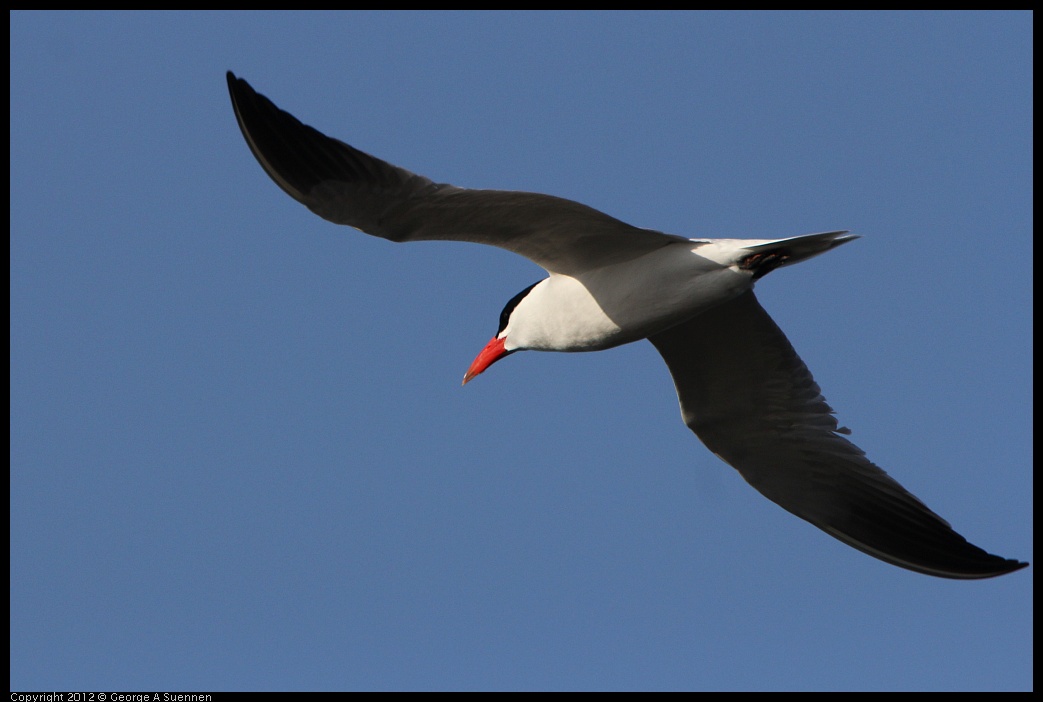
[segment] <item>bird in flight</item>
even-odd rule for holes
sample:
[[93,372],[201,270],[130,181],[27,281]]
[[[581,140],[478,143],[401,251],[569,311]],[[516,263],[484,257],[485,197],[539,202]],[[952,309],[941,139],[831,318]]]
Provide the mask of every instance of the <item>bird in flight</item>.
[[662,356],[674,380],[683,420],[713,453],[736,469],[751,486],[778,505],[852,547],[894,565],[933,576],[962,579],[988,578],[1021,569],[1029,564],[991,554],[969,542],[874,463],[846,438],[808,369],[754,295],[754,283],[772,270],[811,258],[857,238],[841,230],[772,240],[691,239],[632,226],[578,202],[543,194],[462,188],[434,181],[364,153],[305,124],[228,71],[227,81],[236,118],[252,154],[280,188],[320,217],[395,242],[446,240],[492,245],[520,254],[545,269],[549,276],[513,296],[501,312],[497,332],[476,357],[463,378],[464,384],[515,351],[596,351],[647,338]]

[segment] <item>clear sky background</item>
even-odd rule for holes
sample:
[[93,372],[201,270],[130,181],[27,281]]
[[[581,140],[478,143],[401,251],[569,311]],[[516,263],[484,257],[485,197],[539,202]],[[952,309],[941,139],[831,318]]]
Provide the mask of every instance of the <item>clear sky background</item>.
[[516,354],[462,389],[463,371],[495,330],[503,303],[543,273],[529,261],[494,248],[452,243],[396,245],[320,220],[279,190],[250,155],[233,117],[223,74],[230,68],[308,124],[412,171],[461,186],[539,191],[579,200],[636,225],[694,237],[777,237],[848,228],[863,239],[759,282],[758,295],[805,360],[858,445],[975,544],[1003,556],[1032,561],[1032,35],[1030,14],[434,13],[227,14],[15,13],[11,15],[11,688],[43,690],[624,689],[765,690],[1026,690],[1032,688],[1032,568],[997,579],[963,583],[913,574],[860,554],[766,501],[682,425],[667,369],[647,342],[594,354]]

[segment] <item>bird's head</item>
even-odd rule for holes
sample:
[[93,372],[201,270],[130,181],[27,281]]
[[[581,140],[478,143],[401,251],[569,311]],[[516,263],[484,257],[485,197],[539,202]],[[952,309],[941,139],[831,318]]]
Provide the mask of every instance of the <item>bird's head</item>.
[[523,347],[512,344],[508,337],[512,329],[512,317],[518,305],[540,281],[527,287],[508,301],[500,315],[497,333],[485,346],[471,364],[463,379],[462,384],[466,384],[497,361],[518,350]]

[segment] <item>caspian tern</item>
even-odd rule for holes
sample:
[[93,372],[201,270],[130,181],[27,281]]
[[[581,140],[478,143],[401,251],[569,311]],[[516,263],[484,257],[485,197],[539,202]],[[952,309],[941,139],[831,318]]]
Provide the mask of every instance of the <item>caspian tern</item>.
[[307,126],[229,72],[227,81],[238,124],[255,158],[280,188],[321,217],[391,241],[450,240],[493,245],[523,255],[545,269],[549,276],[519,293],[502,310],[496,335],[485,345],[464,376],[464,384],[510,353],[524,350],[595,351],[647,338],[663,357],[674,380],[684,422],[713,451],[764,496],[850,546],[889,563],[928,575],[961,579],[985,578],[1012,572],[1029,564],[993,555],[973,545],[865,456],[844,434],[806,366],[752,293],[755,281],[776,268],[800,262],[857,238],[841,230],[774,240],[690,239],[632,226],[571,200],[535,193],[466,189],[436,182],[369,155]]

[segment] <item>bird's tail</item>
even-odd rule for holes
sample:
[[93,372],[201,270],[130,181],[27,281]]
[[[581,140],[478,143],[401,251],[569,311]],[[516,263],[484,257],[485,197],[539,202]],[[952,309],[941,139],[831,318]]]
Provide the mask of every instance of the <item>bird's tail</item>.
[[776,240],[755,244],[745,247],[751,252],[740,261],[739,268],[752,271],[756,280],[774,269],[803,261],[818,255],[838,246],[858,238],[858,235],[851,235],[845,230],[811,234]]

